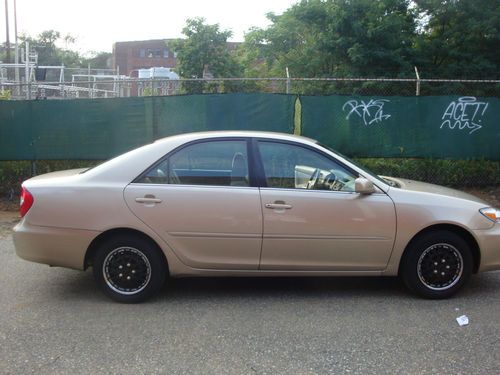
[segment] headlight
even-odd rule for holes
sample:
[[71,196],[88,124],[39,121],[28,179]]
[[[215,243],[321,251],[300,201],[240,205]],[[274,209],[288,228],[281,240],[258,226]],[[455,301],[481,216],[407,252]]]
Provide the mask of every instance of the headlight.
[[487,208],[483,208],[479,210],[482,215],[495,222],[500,222],[500,210],[493,208],[489,207]]

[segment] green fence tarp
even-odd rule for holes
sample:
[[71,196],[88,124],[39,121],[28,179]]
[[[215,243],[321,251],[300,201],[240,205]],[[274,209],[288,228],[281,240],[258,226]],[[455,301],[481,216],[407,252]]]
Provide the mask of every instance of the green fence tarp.
[[293,131],[293,123],[295,96],[274,94],[211,94],[203,95],[101,99],[25,101],[0,101],[0,160],[95,159],[106,159],[165,136],[195,131],[218,130],[263,130],[289,133]]
[[392,96],[388,97],[350,96],[333,95],[333,96],[300,96],[302,111],[301,134],[316,139],[342,153],[355,157],[414,157],[463,159],[474,158],[482,158],[500,161],[500,99],[491,97],[483,98],[451,96],[405,97]]
[[[245,94],[239,93],[154,97],[102,99],[86,100],[0,101],[0,160],[87,159],[106,159],[159,138],[180,133],[210,130],[261,130],[291,133],[294,128],[294,107],[296,96],[275,94]],[[421,97],[361,97],[334,95],[330,96],[301,96],[301,133],[350,156],[361,157],[421,157],[466,159],[477,158],[500,160],[500,99],[451,96]]]

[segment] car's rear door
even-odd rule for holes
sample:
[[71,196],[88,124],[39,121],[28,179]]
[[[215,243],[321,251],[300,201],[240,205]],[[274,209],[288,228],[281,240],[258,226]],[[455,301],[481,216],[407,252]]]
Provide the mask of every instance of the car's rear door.
[[258,188],[251,186],[248,159],[248,145],[246,139],[239,139],[214,139],[190,144],[175,151],[147,171],[134,182],[127,186],[124,193],[125,199],[132,212],[164,239],[182,261],[189,266],[204,269],[258,269],[262,238],[262,215]]
[[396,232],[396,219],[394,205],[391,199],[381,191],[368,195],[354,193],[354,181],[358,176],[356,172],[348,169],[317,150],[305,147],[298,144],[262,140],[257,143],[258,153],[261,157],[265,184],[261,189],[261,197],[264,223],[263,244],[260,268],[266,270],[324,270],[347,271],[373,271],[385,269],[390,256]]

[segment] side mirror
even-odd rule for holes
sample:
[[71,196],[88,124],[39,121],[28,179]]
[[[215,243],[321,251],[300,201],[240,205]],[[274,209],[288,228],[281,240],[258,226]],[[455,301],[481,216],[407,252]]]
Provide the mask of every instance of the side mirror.
[[355,180],[355,191],[356,193],[365,194],[371,194],[375,192],[375,189],[373,184],[370,180],[360,177]]

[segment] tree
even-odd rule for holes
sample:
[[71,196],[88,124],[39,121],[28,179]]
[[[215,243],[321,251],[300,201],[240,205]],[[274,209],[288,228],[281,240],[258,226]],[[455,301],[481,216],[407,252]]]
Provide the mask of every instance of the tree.
[[496,0],[415,0],[422,21],[420,27],[421,31],[416,44],[416,50],[420,69],[425,76],[432,78],[498,78],[500,62],[500,55],[497,51],[500,47],[500,3]]
[[100,52],[92,51],[89,57],[84,58],[82,62],[83,62],[84,66],[88,66],[89,65],[89,63],[92,68],[103,69],[108,69],[112,66],[111,65],[110,59],[112,58],[112,53],[106,52]]
[[[35,38],[25,35],[21,36],[20,39],[23,44],[29,41],[30,48],[35,50],[38,55],[38,65],[64,65],[70,67],[82,66],[82,58],[78,52],[68,49],[68,45],[74,43],[75,39],[71,35],[61,36],[60,32],[53,30],[47,30],[42,32]],[[66,44],[66,49],[60,48],[55,43],[61,40]]]
[[213,25],[206,24],[204,18],[196,18],[194,19],[188,19],[186,25],[181,32],[187,37],[171,44],[171,46],[177,53],[177,70],[182,77],[187,78],[201,78],[209,72],[214,77],[236,77],[240,75],[241,69],[235,58],[228,49],[227,40],[232,34],[230,30],[220,30],[218,23]]
[[416,19],[409,0],[303,0],[278,16],[271,13],[267,15],[272,24],[268,29],[255,29],[246,35],[245,49],[253,47],[260,50],[259,54],[265,58],[272,74],[283,75],[285,67],[289,67],[294,76],[313,77],[354,76],[358,77],[369,76],[405,76],[413,74],[412,63],[413,56],[412,45],[415,32]]

